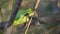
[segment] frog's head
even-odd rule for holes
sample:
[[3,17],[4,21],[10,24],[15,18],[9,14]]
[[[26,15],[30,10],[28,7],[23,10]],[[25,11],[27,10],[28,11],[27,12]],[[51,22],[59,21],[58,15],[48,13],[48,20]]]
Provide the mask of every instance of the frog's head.
[[33,16],[34,14],[33,10],[30,8],[27,10],[27,13],[30,15],[28,16]]

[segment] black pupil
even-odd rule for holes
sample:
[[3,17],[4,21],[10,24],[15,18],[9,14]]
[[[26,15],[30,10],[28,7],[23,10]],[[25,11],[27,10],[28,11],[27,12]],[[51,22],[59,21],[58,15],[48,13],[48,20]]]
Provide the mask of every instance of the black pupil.
[[26,16],[30,14],[28,13],[26,14],[24,15]]

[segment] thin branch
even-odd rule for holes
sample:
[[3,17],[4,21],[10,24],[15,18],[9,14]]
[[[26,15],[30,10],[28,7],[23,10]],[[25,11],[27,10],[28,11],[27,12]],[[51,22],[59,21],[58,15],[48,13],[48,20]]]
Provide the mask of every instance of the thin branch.
[[[27,28],[25,32],[25,34],[27,34],[28,30],[32,20],[32,16],[27,26]],[[37,0],[36,4],[34,8],[34,12],[36,12],[36,10],[40,1],[41,0]]]
[[25,34],[27,34],[29,27],[32,22],[31,23],[32,19],[33,18],[31,18],[27,26],[27,28],[25,32]]
[[37,0],[34,10],[35,8],[36,10],[39,4],[40,0]]
[[34,9],[34,14],[37,18],[38,16],[36,11],[40,2],[40,0],[35,0],[37,1],[35,6]]

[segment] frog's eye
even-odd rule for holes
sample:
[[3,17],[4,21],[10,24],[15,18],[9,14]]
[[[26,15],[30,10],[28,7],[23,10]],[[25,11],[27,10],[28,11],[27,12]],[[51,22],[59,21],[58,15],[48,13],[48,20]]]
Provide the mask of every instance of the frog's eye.
[[30,7],[27,11],[27,13],[32,13],[32,9]]

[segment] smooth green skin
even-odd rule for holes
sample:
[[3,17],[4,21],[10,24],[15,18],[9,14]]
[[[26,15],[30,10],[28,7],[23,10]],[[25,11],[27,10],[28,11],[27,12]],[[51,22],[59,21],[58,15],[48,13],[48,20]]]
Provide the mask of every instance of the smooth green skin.
[[[26,10],[23,9],[19,10],[15,18],[13,25],[16,26],[17,25],[26,23],[29,19],[30,16],[33,16],[33,12],[31,8],[30,8]],[[25,14],[27,14],[28,12],[28,16],[25,16]]]

